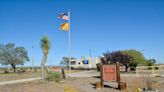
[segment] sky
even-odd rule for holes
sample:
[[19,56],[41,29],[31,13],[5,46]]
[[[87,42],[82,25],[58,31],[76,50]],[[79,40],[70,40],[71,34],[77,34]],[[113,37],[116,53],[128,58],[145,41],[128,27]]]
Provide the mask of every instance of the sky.
[[[91,48],[92,57],[102,56],[103,53],[107,51],[113,51],[131,49],[135,49],[142,52],[147,59],[151,58],[155,58],[157,61],[157,63],[164,63],[164,25],[164,0],[0,0],[0,43],[2,44],[13,43],[17,46],[21,46],[25,47],[28,52],[29,59],[34,61],[34,65],[37,66],[41,64],[42,56],[42,50],[40,47],[40,40],[44,34],[48,37],[51,43],[51,48],[49,52],[47,61],[47,65],[59,65],[61,60],[63,56],[68,56],[68,32],[59,30],[59,25],[65,21],[56,18],[61,13],[70,10],[70,23],[71,31],[70,29],[71,39],[71,57],[79,58],[83,56],[88,57]],[[26,63],[25,62],[25,67],[31,65],[31,61]]]

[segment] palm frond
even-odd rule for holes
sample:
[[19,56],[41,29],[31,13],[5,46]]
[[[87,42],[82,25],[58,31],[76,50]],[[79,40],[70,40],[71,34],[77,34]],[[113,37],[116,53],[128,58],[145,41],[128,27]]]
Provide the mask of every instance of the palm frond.
[[44,49],[49,50],[50,48],[50,42],[47,36],[43,36],[41,40],[41,47],[44,51]]

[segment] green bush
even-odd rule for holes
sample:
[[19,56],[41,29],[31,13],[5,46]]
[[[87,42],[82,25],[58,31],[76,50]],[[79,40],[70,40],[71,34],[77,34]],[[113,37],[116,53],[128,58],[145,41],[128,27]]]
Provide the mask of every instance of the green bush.
[[50,81],[54,81],[59,82],[61,80],[61,76],[60,72],[48,72],[46,78],[46,80]]
[[131,72],[132,71],[135,71],[136,69],[136,67],[130,67]]
[[21,68],[20,71],[22,72],[26,72],[25,69],[26,68]]
[[160,67],[155,67],[155,70],[158,70],[159,68]]
[[5,70],[4,71],[5,74],[9,73],[9,71]]
[[148,67],[148,70],[152,70],[152,67]]

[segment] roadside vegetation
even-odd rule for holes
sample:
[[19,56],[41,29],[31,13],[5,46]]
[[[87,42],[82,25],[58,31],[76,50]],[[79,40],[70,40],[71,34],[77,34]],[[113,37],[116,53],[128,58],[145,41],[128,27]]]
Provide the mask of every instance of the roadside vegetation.
[[110,64],[118,62],[126,66],[126,71],[129,67],[132,71],[133,69],[134,71],[137,66],[138,65],[152,66],[153,65],[157,62],[156,61],[153,57],[153,59],[146,59],[142,53],[142,52],[132,49],[128,50],[122,50],[110,52],[108,51],[104,53],[103,52],[103,57],[101,57],[101,61],[103,64],[107,64],[112,63]]
[[16,71],[16,65],[22,65],[26,62],[29,61],[28,55],[26,49],[23,47],[15,47],[15,44],[13,43],[9,43],[5,45],[4,44],[0,44],[0,63],[3,65],[11,65],[14,71],[15,73]]
[[[68,69],[69,67],[69,57],[63,57],[61,61],[60,60],[60,64],[61,64],[67,67]],[[76,58],[72,57],[71,56],[70,60],[76,60]]]
[[45,80],[45,72],[44,74],[45,70],[44,67],[45,69],[45,64],[47,60],[47,56],[50,48],[50,42],[47,36],[43,36],[41,40],[40,41],[40,45],[43,53],[43,57],[41,65],[41,79],[44,80]]

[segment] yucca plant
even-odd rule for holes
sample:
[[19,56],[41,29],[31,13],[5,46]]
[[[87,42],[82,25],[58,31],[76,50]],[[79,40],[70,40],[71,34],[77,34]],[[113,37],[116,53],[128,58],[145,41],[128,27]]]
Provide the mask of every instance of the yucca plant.
[[43,52],[43,57],[41,65],[41,79],[44,80],[45,79],[44,70],[45,65],[47,58],[48,53],[50,48],[50,42],[47,36],[43,36],[40,42],[41,42],[41,48]]

